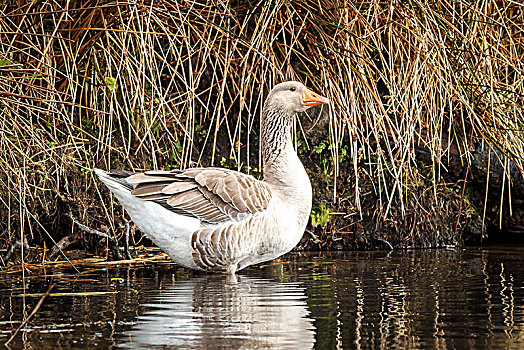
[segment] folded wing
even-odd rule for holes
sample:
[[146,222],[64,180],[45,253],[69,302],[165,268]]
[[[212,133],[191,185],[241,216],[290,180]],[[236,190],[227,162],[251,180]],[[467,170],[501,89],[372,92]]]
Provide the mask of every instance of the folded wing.
[[230,170],[217,168],[193,168],[185,170],[163,171],[147,171],[143,173],[138,173],[128,176],[125,180],[132,188],[131,194],[144,200],[153,201],[176,213],[197,218],[205,224],[214,225],[234,221],[240,221],[258,212],[265,211],[272,196],[271,188],[265,183],[245,174]]

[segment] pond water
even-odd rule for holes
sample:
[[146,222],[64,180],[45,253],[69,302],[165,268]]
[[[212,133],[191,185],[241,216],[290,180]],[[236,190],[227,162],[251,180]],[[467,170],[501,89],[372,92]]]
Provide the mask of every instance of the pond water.
[[[490,249],[415,250],[384,252],[354,252],[290,254],[270,265],[252,267],[241,272],[234,278],[218,275],[197,274],[171,264],[163,263],[86,269],[79,275],[63,268],[46,270],[56,285],[37,313],[10,344],[12,348],[39,349],[53,348],[190,349],[274,349],[447,348],[460,349],[483,348],[524,348],[524,247],[495,247]],[[0,343],[7,341],[25,315],[29,315],[51,282],[51,278],[40,278],[3,273],[0,277]]]

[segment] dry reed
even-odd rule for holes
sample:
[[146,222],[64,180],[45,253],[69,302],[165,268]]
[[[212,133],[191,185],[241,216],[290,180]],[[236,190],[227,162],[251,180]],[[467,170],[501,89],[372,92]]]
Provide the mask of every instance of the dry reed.
[[[413,189],[423,178],[433,183],[433,206],[442,208],[445,197],[440,196],[441,173],[453,155],[466,167],[477,144],[502,151],[501,163],[513,162],[522,177],[524,153],[523,5],[513,1],[444,1],[436,3],[383,1],[359,2],[329,0],[232,2],[164,0],[137,2],[71,0],[67,2],[4,2],[0,10],[0,246],[7,246],[18,240],[50,244],[73,227],[60,213],[71,213],[77,220],[120,235],[122,231],[112,220],[122,212],[100,188],[90,169],[94,167],[135,169],[222,165],[257,174],[261,164],[258,147],[259,117],[264,96],[275,83],[290,79],[300,80],[334,101],[323,115],[327,120],[326,172],[332,174],[333,198],[339,199],[341,176],[355,179],[350,191],[342,191],[361,217],[364,180],[377,196],[377,211],[386,221],[393,209],[400,218],[417,205]],[[423,173],[415,157],[419,148],[430,154],[430,171]],[[340,174],[341,163],[349,164],[350,173]],[[309,135],[306,129],[296,142]],[[307,143],[306,152],[316,145]]]

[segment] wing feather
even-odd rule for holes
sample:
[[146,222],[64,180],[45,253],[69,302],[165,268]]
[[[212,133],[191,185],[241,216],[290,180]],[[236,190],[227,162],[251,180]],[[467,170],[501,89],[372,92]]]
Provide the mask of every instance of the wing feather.
[[163,189],[162,193],[172,195],[190,190],[198,188],[197,185],[189,182],[185,182],[177,181],[171,183]]
[[[193,168],[184,170],[166,171],[155,170],[132,174],[126,177],[125,181],[133,187],[131,193],[141,199],[154,201],[179,214],[199,218],[203,223],[216,224],[231,221],[240,221],[251,215],[265,210],[272,196],[271,186],[248,175],[230,170],[218,168]],[[210,239],[214,240],[218,236],[228,235],[228,232],[214,234]],[[218,247],[218,241],[211,246]],[[203,264],[212,263],[209,261],[203,262]]]

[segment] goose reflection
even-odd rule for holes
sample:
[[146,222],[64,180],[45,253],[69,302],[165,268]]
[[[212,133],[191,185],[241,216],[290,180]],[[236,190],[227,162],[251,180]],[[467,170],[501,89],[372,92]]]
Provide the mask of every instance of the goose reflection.
[[211,275],[175,283],[159,291],[146,306],[148,310],[138,318],[137,322],[126,335],[123,346],[129,348],[143,348],[147,347],[164,348],[203,348],[207,349],[226,348],[269,348],[308,349],[313,347],[315,339],[313,321],[309,316],[304,289],[297,283],[279,283],[269,280],[240,276]]

